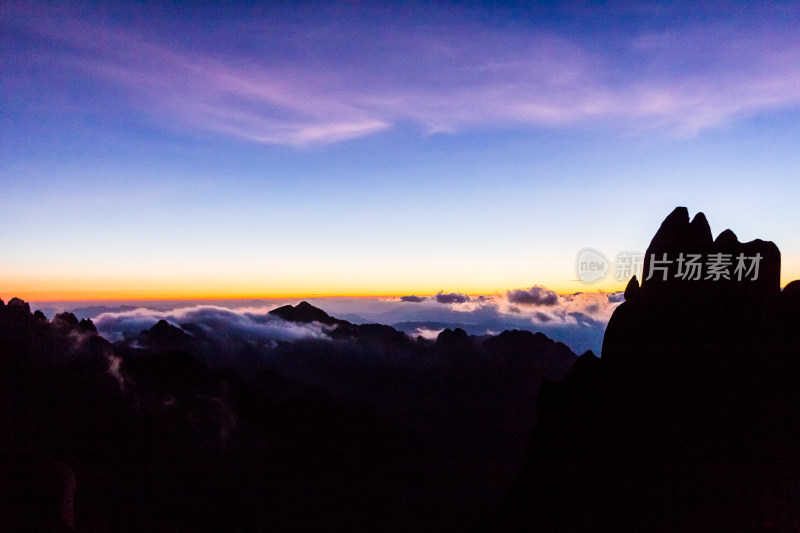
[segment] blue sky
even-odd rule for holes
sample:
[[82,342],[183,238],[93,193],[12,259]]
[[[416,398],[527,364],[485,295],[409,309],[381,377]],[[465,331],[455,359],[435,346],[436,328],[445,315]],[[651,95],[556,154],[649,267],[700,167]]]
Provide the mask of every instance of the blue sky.
[[[622,250],[644,250],[662,219],[678,204],[707,214],[715,235],[730,226],[743,241],[759,237],[775,241],[783,252],[783,284],[800,276],[797,199],[800,195],[800,7],[798,3],[720,4],[701,8],[654,4],[503,6],[335,4],[264,8],[240,4],[218,7],[3,2],[1,18],[0,223],[0,297],[22,296],[31,299],[168,298],[434,294],[439,291],[487,294],[542,284],[562,293],[581,289],[573,269],[576,251],[589,245],[611,256]],[[611,292],[621,285],[610,280],[598,287]]]

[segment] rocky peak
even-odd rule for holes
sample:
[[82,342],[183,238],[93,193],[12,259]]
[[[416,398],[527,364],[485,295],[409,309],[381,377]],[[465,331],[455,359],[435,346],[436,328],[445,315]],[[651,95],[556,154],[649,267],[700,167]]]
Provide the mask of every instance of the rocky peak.
[[[632,278],[606,329],[601,358],[583,355],[562,382],[544,382],[537,400],[538,423],[530,441],[528,465],[492,528],[498,530],[585,531],[589,530],[706,531],[790,531],[800,522],[800,423],[800,281],[793,282],[780,292],[780,252],[772,242],[757,240],[742,244],[731,230],[725,230],[713,241],[706,217],[699,213],[690,223],[687,208],[678,207],[665,219],[648,248],[642,283]],[[697,278],[676,276],[690,254],[699,255],[703,269]],[[758,276],[746,268],[738,280],[736,257],[760,257]],[[651,261],[657,275],[647,279]]]
[[289,305],[282,306],[269,312],[270,315],[278,317],[291,322],[304,323],[317,322],[328,325],[343,325],[350,324],[345,321],[336,319],[327,314],[325,311],[314,306],[304,300],[295,306]]
[[69,312],[63,312],[55,315],[52,321],[53,325],[59,328],[67,330],[71,330],[77,328],[79,324],[79,320],[77,318],[73,313]]
[[709,224],[704,214],[699,212],[690,223],[688,211],[685,207],[677,207],[663,222],[650,243],[645,256],[641,287],[645,294],[657,293],[659,299],[667,295],[669,300],[683,302],[708,296],[714,299],[757,299],[774,294],[780,290],[780,253],[774,243],[758,239],[742,244],[731,230],[726,229],[713,240]]
[[19,298],[15,297],[10,300],[6,306],[8,310],[18,314],[23,314],[27,315],[31,314],[30,305],[26,302]]
[[143,344],[155,351],[183,350],[187,348],[192,338],[192,337],[181,328],[171,325],[167,321],[162,319],[149,329],[141,332],[140,337]]

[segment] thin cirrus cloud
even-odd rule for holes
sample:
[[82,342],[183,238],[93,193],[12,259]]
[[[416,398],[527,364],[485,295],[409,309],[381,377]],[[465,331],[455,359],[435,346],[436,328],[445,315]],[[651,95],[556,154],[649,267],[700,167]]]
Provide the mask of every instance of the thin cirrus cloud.
[[66,30],[50,28],[46,36],[61,43],[56,56],[44,61],[57,68],[66,68],[107,87],[138,109],[170,128],[198,129],[264,143],[300,145],[317,142],[334,142],[367,135],[389,127],[387,122],[335,95],[317,91],[313,80],[284,66],[248,70],[231,68],[222,60],[207,54],[176,51],[120,31],[101,30],[76,22]]
[[[592,47],[555,28],[516,27],[500,29],[472,21],[449,20],[424,24],[413,19],[391,24],[377,19],[337,20],[338,32],[331,32],[321,20],[257,25],[234,17],[222,32],[206,38],[199,33],[186,40],[201,42],[197,47],[181,45],[158,31],[127,30],[66,15],[64,20],[22,25],[23,30],[51,41],[44,60],[54,68],[86,78],[91,86],[98,83],[163,127],[215,133],[261,143],[293,145],[335,142],[367,136],[410,122],[427,133],[524,125],[534,126],[610,124],[635,130],[656,128],[680,135],[692,135],[742,115],[799,105],[800,101],[800,42],[790,30],[765,25],[751,29],[742,24],[679,25],[659,31],[620,36],[618,44]],[[384,46],[376,46],[375,34],[384,35]]]

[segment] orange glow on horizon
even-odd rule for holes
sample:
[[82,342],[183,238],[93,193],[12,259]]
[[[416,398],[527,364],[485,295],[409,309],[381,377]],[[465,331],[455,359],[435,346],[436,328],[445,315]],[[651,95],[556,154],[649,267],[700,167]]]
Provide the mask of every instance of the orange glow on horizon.
[[[175,287],[168,289],[160,287],[137,288],[76,286],[65,288],[53,284],[47,287],[35,288],[24,286],[9,289],[3,288],[0,297],[6,302],[14,296],[30,302],[48,301],[120,301],[145,300],[150,301],[171,300],[229,300],[274,299],[329,298],[335,297],[352,298],[388,298],[408,295],[429,296],[434,295],[442,291],[446,293],[461,293],[473,296],[503,293],[507,290],[518,288],[525,288],[536,284],[503,288],[474,286],[462,291],[457,287],[445,287],[434,290],[430,287],[413,289],[398,287],[357,290],[342,288],[287,287],[277,290],[232,290],[223,288]],[[603,284],[588,286],[574,282],[569,285],[559,286],[540,284],[560,294],[567,294],[575,292],[613,292],[624,289],[624,284],[609,286]]]
[[[53,280],[43,281],[18,279],[13,282],[5,280],[0,288],[0,296],[5,302],[14,297],[33,302],[50,301],[145,301],[283,299],[324,298],[340,297],[347,298],[388,298],[408,295],[429,296],[442,291],[446,293],[461,293],[473,296],[503,293],[508,290],[540,285],[561,294],[570,294],[576,292],[614,292],[624,290],[626,283],[610,279],[589,285],[573,280],[558,283],[545,281],[525,283],[510,279],[505,283],[498,283],[493,286],[485,283],[413,283],[379,284],[375,281],[360,284],[355,281],[343,282],[334,285],[318,279],[303,283],[296,280],[292,283],[278,284],[257,283],[247,280],[231,283],[217,283],[198,279],[173,282],[166,280],[103,280],[99,281],[75,280]],[[800,277],[800,269],[785,269],[781,279],[781,287]]]

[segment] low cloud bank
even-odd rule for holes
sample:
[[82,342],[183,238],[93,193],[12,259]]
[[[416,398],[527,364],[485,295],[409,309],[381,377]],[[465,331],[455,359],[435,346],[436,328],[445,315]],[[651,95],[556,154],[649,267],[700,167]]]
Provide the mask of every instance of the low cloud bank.
[[316,323],[300,324],[286,321],[268,314],[269,308],[237,310],[208,305],[201,305],[169,311],[157,311],[141,308],[130,311],[103,313],[94,318],[94,322],[100,334],[112,342],[134,339],[144,330],[151,328],[162,319],[172,325],[188,331],[200,331],[217,340],[236,338],[263,342],[270,341],[292,341],[304,339],[327,339],[326,326]]
[[[560,294],[543,286],[537,285],[525,288],[518,288],[487,295],[471,295],[455,292],[447,293],[443,292],[430,296],[408,296],[380,301],[381,312],[359,312],[364,318],[387,324],[394,324],[410,335],[430,336],[432,332],[444,327],[462,327],[471,334],[479,335],[511,329],[524,329],[541,332],[556,340],[563,342],[579,354],[590,349],[599,355],[606,325],[617,306],[624,301],[623,292],[577,292],[569,294]],[[335,313],[336,301],[327,301],[332,307],[328,310]]]
[[[558,322],[575,325],[590,322],[606,323],[618,304],[624,301],[623,292],[612,293],[598,292],[587,293],[579,292],[561,295],[543,286],[533,286],[525,289],[512,289],[491,295],[469,295],[458,293],[437,293],[433,299],[436,303],[447,305],[450,310],[460,313],[462,320],[469,315],[485,319],[492,315],[496,317],[511,316],[515,319],[523,318],[529,320],[532,324]],[[409,301],[402,298],[399,301]]]
[[[587,292],[561,294],[539,285],[485,295],[469,295],[458,292],[442,292],[432,295],[413,295],[384,299],[323,298],[310,300],[312,304],[323,309],[334,317],[348,319],[359,323],[406,324],[397,328],[412,336],[432,339],[444,327],[463,327],[471,334],[479,335],[511,329],[524,329],[541,332],[566,344],[579,354],[589,348],[599,354],[606,325],[614,310],[624,299],[623,293]],[[229,308],[222,305],[193,305],[170,310],[142,308],[102,313],[92,317],[99,333],[111,341],[133,341],[145,330],[164,320],[207,344],[211,342],[228,353],[231,346],[247,344],[250,349],[272,347],[275,343],[308,340],[326,341],[331,327],[315,323],[292,323],[268,314],[278,304],[256,301],[249,307]]]

